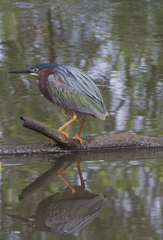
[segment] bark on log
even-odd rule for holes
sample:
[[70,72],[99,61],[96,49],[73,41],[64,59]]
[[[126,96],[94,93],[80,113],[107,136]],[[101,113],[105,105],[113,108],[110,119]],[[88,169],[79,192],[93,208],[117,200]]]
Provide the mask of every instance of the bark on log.
[[150,148],[163,148],[163,138],[159,138],[136,135],[128,131],[118,134],[101,136],[97,137],[90,137],[82,138],[82,146],[77,140],[70,137],[66,139],[64,135],[56,130],[44,124],[37,121],[21,115],[20,119],[23,120],[23,126],[27,128],[35,131],[41,134],[54,140],[58,144],[40,145],[14,146],[0,146],[0,158],[6,156],[18,154],[43,153],[59,153],[77,151],[103,150],[120,149],[126,149],[133,148],[131,149]]
[[57,142],[59,146],[61,149],[82,150],[104,149],[117,148],[128,148],[157,147],[163,147],[163,138],[148,137],[146,136],[136,135],[128,131],[113,135],[108,135],[96,137],[86,138],[82,138],[83,141],[81,145],[78,140],[69,137],[66,139],[64,135],[56,130],[44,124],[37,121],[24,116],[21,116],[21,120],[23,120],[24,121],[23,126],[30,129],[42,134],[52,139],[56,142]]

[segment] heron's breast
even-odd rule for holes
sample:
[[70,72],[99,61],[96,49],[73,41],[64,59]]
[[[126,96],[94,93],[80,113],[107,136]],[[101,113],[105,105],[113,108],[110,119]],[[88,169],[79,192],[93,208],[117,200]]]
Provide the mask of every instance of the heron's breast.
[[38,81],[37,79],[38,86],[41,92],[46,99],[52,102],[53,102],[53,101],[50,95],[47,87],[47,81],[46,80],[42,75]]

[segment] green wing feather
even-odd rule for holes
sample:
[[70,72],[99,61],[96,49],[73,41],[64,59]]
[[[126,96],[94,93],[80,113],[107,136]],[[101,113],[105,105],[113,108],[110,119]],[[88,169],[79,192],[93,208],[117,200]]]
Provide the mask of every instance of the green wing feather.
[[103,102],[102,97],[99,90],[91,79],[84,73],[78,69],[67,65],[57,65],[52,71],[48,77],[48,88],[53,100],[56,105],[60,105],[65,108],[72,109],[81,112],[91,114],[104,120],[108,114],[105,106]]

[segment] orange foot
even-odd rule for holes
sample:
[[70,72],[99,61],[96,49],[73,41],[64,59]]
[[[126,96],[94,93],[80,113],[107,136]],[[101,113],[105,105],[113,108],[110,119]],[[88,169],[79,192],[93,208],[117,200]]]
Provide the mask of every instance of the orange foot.
[[[65,132],[59,129],[58,130],[58,131],[65,135],[66,138],[68,138],[68,133]],[[48,138],[48,144],[50,144],[50,138]],[[56,143],[54,140],[52,141],[55,143]]]
[[78,134],[74,137],[73,138],[78,140],[80,143],[81,144],[82,144],[82,140]]
[[58,130],[58,131],[65,135],[66,138],[68,138],[68,133],[65,132],[59,129]]

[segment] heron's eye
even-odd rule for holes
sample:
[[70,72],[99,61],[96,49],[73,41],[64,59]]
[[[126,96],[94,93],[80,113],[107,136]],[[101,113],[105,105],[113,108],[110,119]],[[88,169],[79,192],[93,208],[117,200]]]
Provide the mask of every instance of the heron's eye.
[[35,227],[35,223],[31,222],[31,223],[28,224],[33,228]]
[[37,72],[39,71],[38,68],[30,68],[32,71]]

